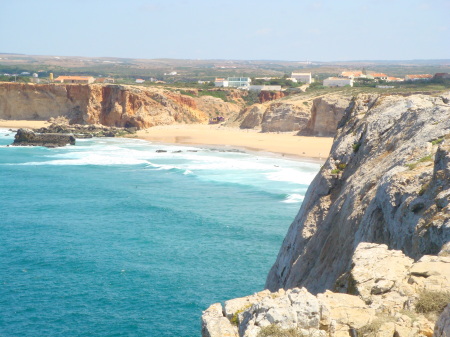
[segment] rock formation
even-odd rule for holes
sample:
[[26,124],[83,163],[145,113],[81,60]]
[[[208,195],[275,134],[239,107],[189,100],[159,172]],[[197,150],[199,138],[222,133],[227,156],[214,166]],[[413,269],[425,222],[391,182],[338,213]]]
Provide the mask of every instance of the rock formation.
[[75,137],[72,135],[51,133],[43,134],[38,134],[28,129],[20,128],[15,135],[15,139],[12,145],[15,146],[43,146],[52,148],[55,147],[59,147],[69,145],[75,145]]
[[135,86],[91,84],[41,84],[1,83],[0,88],[0,119],[24,119],[47,120],[52,117],[65,116],[74,124],[100,124],[108,126],[146,128],[155,125],[179,123],[206,122],[211,113],[223,115],[239,111],[239,106],[209,96],[193,97],[160,88],[148,88]]
[[[388,250],[386,245],[367,243],[359,243],[352,258],[352,269],[342,277],[347,286],[344,293],[334,292],[328,290],[315,296],[303,288],[294,288],[286,291],[281,289],[276,292],[266,290],[247,297],[226,301],[224,307],[218,302],[205,311],[202,318],[203,336],[217,337],[226,336],[256,337],[262,330],[275,327],[281,331],[293,329],[303,336],[332,337],[371,336],[389,337],[396,336],[400,337],[429,336],[433,335],[435,317],[430,313],[423,313],[418,309],[422,303],[422,293],[434,291],[439,283],[439,291],[446,293],[450,301],[450,257],[425,256],[416,263],[400,251]],[[448,329],[448,317],[445,310],[435,327],[438,332]],[[423,272],[425,270],[432,275],[427,277]],[[339,290],[343,290],[340,283]]]
[[450,106],[443,97],[435,97],[428,95],[414,95],[405,97],[400,95],[378,96],[362,95],[353,101],[341,124],[329,157],[310,186],[298,214],[290,228],[281,248],[276,262],[269,273],[266,284],[267,288],[273,290],[303,286],[314,294],[332,288],[338,277],[349,270],[351,258],[357,245],[361,242],[386,243],[389,248],[401,250],[409,257],[417,259],[426,254],[437,254],[443,245],[450,240],[450,144]]
[[[289,229],[276,261],[267,278],[265,291],[244,298],[227,301],[223,309],[219,303],[205,312],[203,318],[204,336],[226,336],[220,331],[227,331],[227,335],[255,337],[263,332],[296,330],[298,335],[335,337],[376,336],[389,337],[434,336],[447,336],[450,320],[448,307],[443,309],[450,299],[450,93],[438,95],[415,94],[381,95],[362,94],[352,100],[338,126],[337,135],[329,157],[310,186],[297,216]],[[434,303],[439,298],[439,308],[430,313],[427,308],[427,295]],[[442,310],[440,318],[436,316]]]
[[66,123],[62,123],[54,122],[50,126],[41,128],[36,130],[36,133],[45,134],[53,133],[54,134],[72,134],[76,138],[108,137],[116,137],[128,135],[133,134],[137,131],[135,127],[128,128],[110,127],[105,126],[101,125],[84,125],[74,124],[70,125]]
[[334,94],[329,94],[320,97],[310,96],[290,96],[283,99],[262,104],[255,104],[241,111],[237,118],[240,128],[261,128],[261,132],[285,132],[298,131],[299,135],[320,136],[335,136],[338,123],[342,118],[351,101],[351,97]]
[[338,124],[344,115],[346,110],[350,103],[351,98],[346,96],[338,95],[325,95],[327,96],[320,97],[313,100],[313,105],[311,109],[311,117],[306,127],[298,134],[312,136],[335,136]]

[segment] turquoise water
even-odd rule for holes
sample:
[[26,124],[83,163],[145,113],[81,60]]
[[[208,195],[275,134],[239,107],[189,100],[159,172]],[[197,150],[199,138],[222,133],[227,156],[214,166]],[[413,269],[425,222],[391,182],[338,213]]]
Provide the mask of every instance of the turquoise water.
[[[133,139],[102,139],[78,140],[76,146],[53,149],[38,147],[8,147],[15,133],[0,129],[0,322],[0,336],[200,336],[200,315],[210,304],[262,290],[267,272],[273,263],[287,229],[297,212],[308,185],[319,168],[319,164],[298,162],[243,153],[201,148],[159,145]],[[166,153],[156,153],[157,149],[165,149]]]

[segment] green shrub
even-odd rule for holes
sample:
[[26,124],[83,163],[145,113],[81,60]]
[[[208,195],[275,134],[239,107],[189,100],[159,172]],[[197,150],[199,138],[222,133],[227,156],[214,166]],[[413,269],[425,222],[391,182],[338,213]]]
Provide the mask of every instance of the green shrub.
[[434,161],[433,160],[433,155],[431,154],[426,156],[425,156],[419,159],[418,162]]
[[277,325],[273,324],[272,324],[261,329],[257,336],[260,337],[306,337],[297,329],[293,328],[287,329],[283,329]]
[[437,139],[431,142],[432,146],[433,145],[441,144],[444,140],[444,138],[441,138]]
[[342,171],[339,169],[333,169],[331,172],[331,174],[338,174]]
[[361,143],[357,142],[359,143],[354,143],[352,147],[353,147],[353,152],[356,152],[354,153],[358,152],[359,149],[361,145]]
[[348,165],[344,163],[340,163],[338,166],[339,171],[340,170],[344,170],[347,166]]
[[421,313],[435,313],[440,314],[444,309],[450,302],[450,292],[446,291],[440,291],[424,290],[419,293],[419,297],[415,307],[416,312]]
[[240,322],[239,321],[239,314],[243,312],[252,306],[252,304],[249,304],[240,309],[235,312],[230,320],[230,321],[233,325],[238,326]]

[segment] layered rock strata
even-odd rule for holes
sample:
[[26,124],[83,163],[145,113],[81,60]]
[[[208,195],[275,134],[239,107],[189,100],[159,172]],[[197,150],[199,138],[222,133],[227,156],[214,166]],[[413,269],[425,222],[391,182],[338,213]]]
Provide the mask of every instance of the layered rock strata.
[[212,113],[224,115],[239,111],[239,106],[209,96],[193,97],[160,88],[148,88],[135,86],[91,84],[41,84],[1,83],[0,88],[0,119],[10,119],[47,120],[52,117],[64,116],[68,118],[71,124],[100,124],[108,126],[145,128],[157,125],[181,123],[206,122]]

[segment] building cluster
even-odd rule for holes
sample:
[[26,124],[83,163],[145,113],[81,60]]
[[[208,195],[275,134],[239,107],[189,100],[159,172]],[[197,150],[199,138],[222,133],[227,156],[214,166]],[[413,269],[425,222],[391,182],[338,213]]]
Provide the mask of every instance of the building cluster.
[[437,77],[445,78],[445,76],[449,74],[439,73],[434,75],[426,74],[415,74],[407,75],[403,78],[389,76],[383,73],[370,73],[370,74],[360,71],[343,71],[339,76],[335,77],[329,77],[323,81],[323,85],[328,87],[332,87],[353,86],[355,81],[372,80],[378,82],[382,81],[385,82],[392,82],[415,81],[427,81]]

